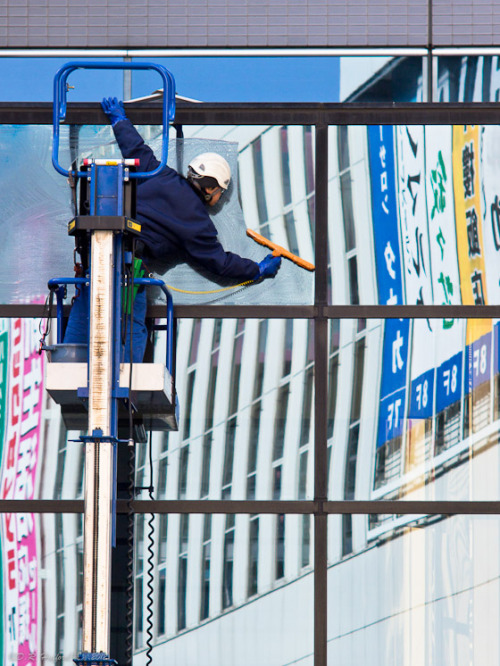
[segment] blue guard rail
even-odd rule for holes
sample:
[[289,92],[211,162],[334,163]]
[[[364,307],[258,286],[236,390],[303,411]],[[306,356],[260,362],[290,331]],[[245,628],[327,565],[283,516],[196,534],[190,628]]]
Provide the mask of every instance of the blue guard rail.
[[[166,297],[167,306],[166,309],[166,368],[173,378],[174,366],[174,324],[173,299],[171,294],[162,280],[153,278],[144,278],[134,277],[134,284],[139,286],[144,285],[147,287],[160,287]],[[56,297],[57,308],[56,312],[57,316],[57,344],[62,344],[64,332],[63,326],[64,310],[65,285],[88,285],[88,278],[74,278],[53,278],[48,281],[48,286],[50,290],[54,290]],[[153,330],[164,330],[165,326],[160,325],[152,326]]]
[[[68,177],[70,172],[62,167],[59,163],[59,135],[60,123],[66,119],[68,78],[71,73],[79,69],[116,70],[155,70],[161,77],[163,82],[162,133],[162,151],[160,164],[154,171],[129,173],[131,178],[150,178],[158,174],[167,165],[168,148],[169,122],[175,118],[175,84],[173,75],[164,67],[155,63],[111,62],[100,61],[92,62],[73,61],[67,63],[59,69],[54,78],[53,127],[53,138],[52,161],[54,168],[62,175]],[[76,172],[73,176],[87,177],[87,172]]]
[[[114,62],[98,61],[91,62],[79,61],[71,61],[62,66],[57,72],[54,78],[53,127],[53,137],[52,162],[55,169],[62,175],[66,177],[70,175],[80,178],[87,178],[89,174],[85,171],[70,171],[59,165],[59,154],[60,124],[66,119],[68,79],[69,75],[79,69],[104,70],[153,70],[159,74],[163,83],[162,128],[162,144],[160,165],[154,170],[147,172],[129,172],[128,177],[145,179],[154,177],[166,166],[168,157],[169,122],[175,118],[175,83],[173,75],[164,67],[155,63]],[[173,378],[174,367],[174,348],[173,299],[164,282],[158,279],[137,277],[133,279],[136,285],[155,286],[160,287],[166,296],[167,304],[166,318],[167,322],[167,342],[166,367]],[[66,288],[62,285],[89,283],[87,278],[53,278],[48,283],[49,289],[55,290],[57,298],[57,340],[58,344],[62,343],[63,331],[63,300]],[[155,328],[161,329],[165,327],[159,326]]]

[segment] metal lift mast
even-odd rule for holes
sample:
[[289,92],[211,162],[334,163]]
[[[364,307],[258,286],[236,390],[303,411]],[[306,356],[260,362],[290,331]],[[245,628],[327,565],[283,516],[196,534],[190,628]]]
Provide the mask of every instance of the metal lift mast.
[[[78,69],[154,69],[162,76],[165,92],[163,110],[163,146],[161,162],[157,169],[147,172],[134,171],[134,160],[91,160],[84,170],[71,172],[72,176],[86,181],[85,186],[89,195],[90,209],[88,216],[77,216],[69,224],[70,233],[77,233],[80,228],[90,235],[89,274],[84,278],[64,278],[51,280],[48,287],[58,291],[58,343],[62,343],[62,326],[59,321],[62,310],[62,284],[90,282],[90,319],[87,386],[77,386],[77,393],[70,401],[88,405],[88,435],[80,438],[85,445],[85,487],[83,605],[83,627],[82,652],[75,663],[82,664],[116,663],[110,656],[111,556],[114,538],[116,487],[116,465],[118,438],[119,409],[136,398],[129,389],[126,364],[120,364],[121,342],[120,328],[123,284],[122,258],[124,235],[141,227],[128,217],[126,188],[130,186],[132,179],[153,177],[166,166],[168,147],[168,127],[175,114],[175,84],[172,76],[164,67],[149,63],[69,62],[58,71],[54,80],[53,137],[53,165],[60,174],[69,177],[70,173],[58,164],[59,124],[65,120],[67,81],[69,74]],[[169,305],[167,317],[167,373],[171,380],[170,406],[175,410],[175,390],[172,377],[173,310],[169,294],[161,281],[138,277],[134,283],[162,285]],[[54,380],[54,394],[66,412],[74,415],[75,407],[68,407],[68,398],[63,398],[58,380]],[[128,373],[133,372],[130,363]]]

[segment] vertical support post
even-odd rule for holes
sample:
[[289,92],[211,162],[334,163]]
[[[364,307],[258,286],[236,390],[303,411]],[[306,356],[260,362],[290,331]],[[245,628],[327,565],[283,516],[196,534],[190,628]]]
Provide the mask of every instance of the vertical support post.
[[[123,69],[123,100],[126,101],[132,98],[132,69]],[[133,58],[129,57],[124,57],[122,62],[131,62]]]
[[[112,442],[88,440],[86,444],[85,471],[85,527],[84,550],[84,589],[83,652],[109,652],[110,616],[111,549],[112,541],[112,502],[114,483],[114,446]],[[113,248],[114,234],[110,231],[95,231],[92,236],[91,247],[91,273],[89,373],[89,434],[110,437],[115,436],[112,414],[111,388],[112,384],[112,356],[113,286]]]
[[427,13],[428,35],[428,42],[427,47],[428,51],[427,56],[427,97],[426,102],[431,104],[434,100],[434,89],[435,81],[437,84],[437,78],[434,77],[434,68],[433,45],[433,5],[432,0],[428,0]]
[[315,225],[315,302],[318,312],[315,322],[314,336],[315,350],[315,425],[314,429],[315,455],[314,496],[318,507],[314,517],[314,666],[327,666],[327,516],[323,510],[323,504],[327,499],[327,406],[328,384],[328,320],[324,317],[323,309],[328,303],[328,282],[327,278],[328,264],[328,126],[319,123],[316,127],[315,146],[315,192],[316,202]]
[[59,286],[56,291],[57,305],[56,309],[57,313],[57,343],[61,344],[63,340],[63,302],[65,291],[65,287]]

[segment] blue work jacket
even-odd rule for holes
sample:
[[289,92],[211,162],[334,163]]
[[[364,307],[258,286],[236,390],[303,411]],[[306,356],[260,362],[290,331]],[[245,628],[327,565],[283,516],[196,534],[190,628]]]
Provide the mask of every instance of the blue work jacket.
[[[152,178],[139,181],[137,188],[137,211],[136,218],[142,225],[141,238],[146,247],[147,256],[162,261],[177,259],[185,254],[200,266],[221,277],[246,280],[255,279],[259,274],[259,268],[256,262],[224,250],[217,238],[217,231],[207,211],[206,206],[186,179],[167,165],[160,173]],[[140,162],[140,171],[153,171],[159,164],[151,148],[146,144],[129,119],[125,119],[115,124],[113,128],[116,139],[124,158],[138,158]]]

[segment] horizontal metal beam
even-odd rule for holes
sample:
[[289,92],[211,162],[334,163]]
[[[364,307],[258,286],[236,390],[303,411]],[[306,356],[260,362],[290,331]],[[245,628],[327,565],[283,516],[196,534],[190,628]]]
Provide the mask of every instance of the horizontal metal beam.
[[84,512],[84,500],[53,500],[41,499],[19,500],[8,500],[4,499],[0,501],[0,513],[26,513],[49,514],[78,514]]
[[[383,514],[392,515],[500,515],[500,501],[427,501],[371,500],[319,501],[282,501],[276,500],[246,501],[224,500],[134,500],[129,504],[126,500],[117,500],[117,512],[121,514],[133,513],[138,514],[152,513],[157,514],[268,514],[315,515],[335,514],[358,515]],[[0,513],[73,514],[84,513],[84,500],[33,500],[0,500]]]
[[[264,58],[275,57],[340,57],[344,56],[365,57],[427,56],[430,49],[424,45],[420,47],[388,47],[384,46],[362,47],[311,47],[307,46],[299,47],[239,47],[161,48],[61,48],[8,48],[0,49],[0,57],[41,57],[92,58],[96,57],[123,58],[161,58],[244,57],[260,57]],[[486,50],[478,47],[476,51],[480,54]]]
[[[482,306],[466,305],[401,305],[397,306],[383,305],[334,305],[321,307],[312,305],[178,305],[173,308],[175,317],[181,319],[200,318],[204,319],[225,318],[241,318],[296,319],[312,319],[318,317],[325,317],[331,319],[390,319],[394,318],[421,319],[469,319],[500,318],[500,305],[486,305]],[[47,316],[47,311],[44,305],[30,304],[0,304],[0,317],[11,318],[42,318]],[[147,317],[159,319],[165,318],[165,305],[153,305],[148,307]],[[49,313],[52,318],[56,316],[55,305]],[[64,309],[65,315],[69,314],[70,306],[66,305]]]
[[[442,501],[354,500],[317,502],[319,501],[267,501],[199,500],[165,500],[159,501],[137,500],[131,503],[134,513],[176,513],[243,514],[310,514],[315,515],[330,514],[345,515],[364,514],[411,515],[415,514],[436,515],[500,515],[500,501]],[[126,502],[118,502],[118,512],[126,513]]]
[[397,306],[385,305],[332,305],[323,308],[323,316],[332,319],[360,318],[365,319],[390,319],[394,318],[421,319],[455,319],[500,318],[500,305],[415,305],[401,305]]
[[[494,103],[382,103],[378,104],[334,103],[178,103],[174,123],[185,125],[361,125],[384,124],[388,125],[409,124],[436,125],[498,124],[498,105]],[[11,103],[1,102],[0,107],[0,124],[52,124],[52,103]],[[98,103],[72,103],[67,106],[66,124],[83,125],[109,124]],[[127,105],[127,114],[134,123],[140,125],[160,125],[162,121],[161,103],[142,103]]]
[[[226,514],[314,514],[320,509],[318,503],[311,501],[292,501],[240,500],[145,500],[136,500],[131,503],[134,513],[155,513],[159,514],[172,513]],[[117,502],[119,512],[126,513],[127,501]]]
[[[318,308],[312,305],[305,305],[301,306],[295,305],[260,305],[179,305],[174,307],[174,316],[179,319],[200,318],[244,318],[253,319],[257,318],[278,319],[309,319],[318,316]],[[157,318],[165,317],[165,307],[155,305],[148,310],[148,314]]]

